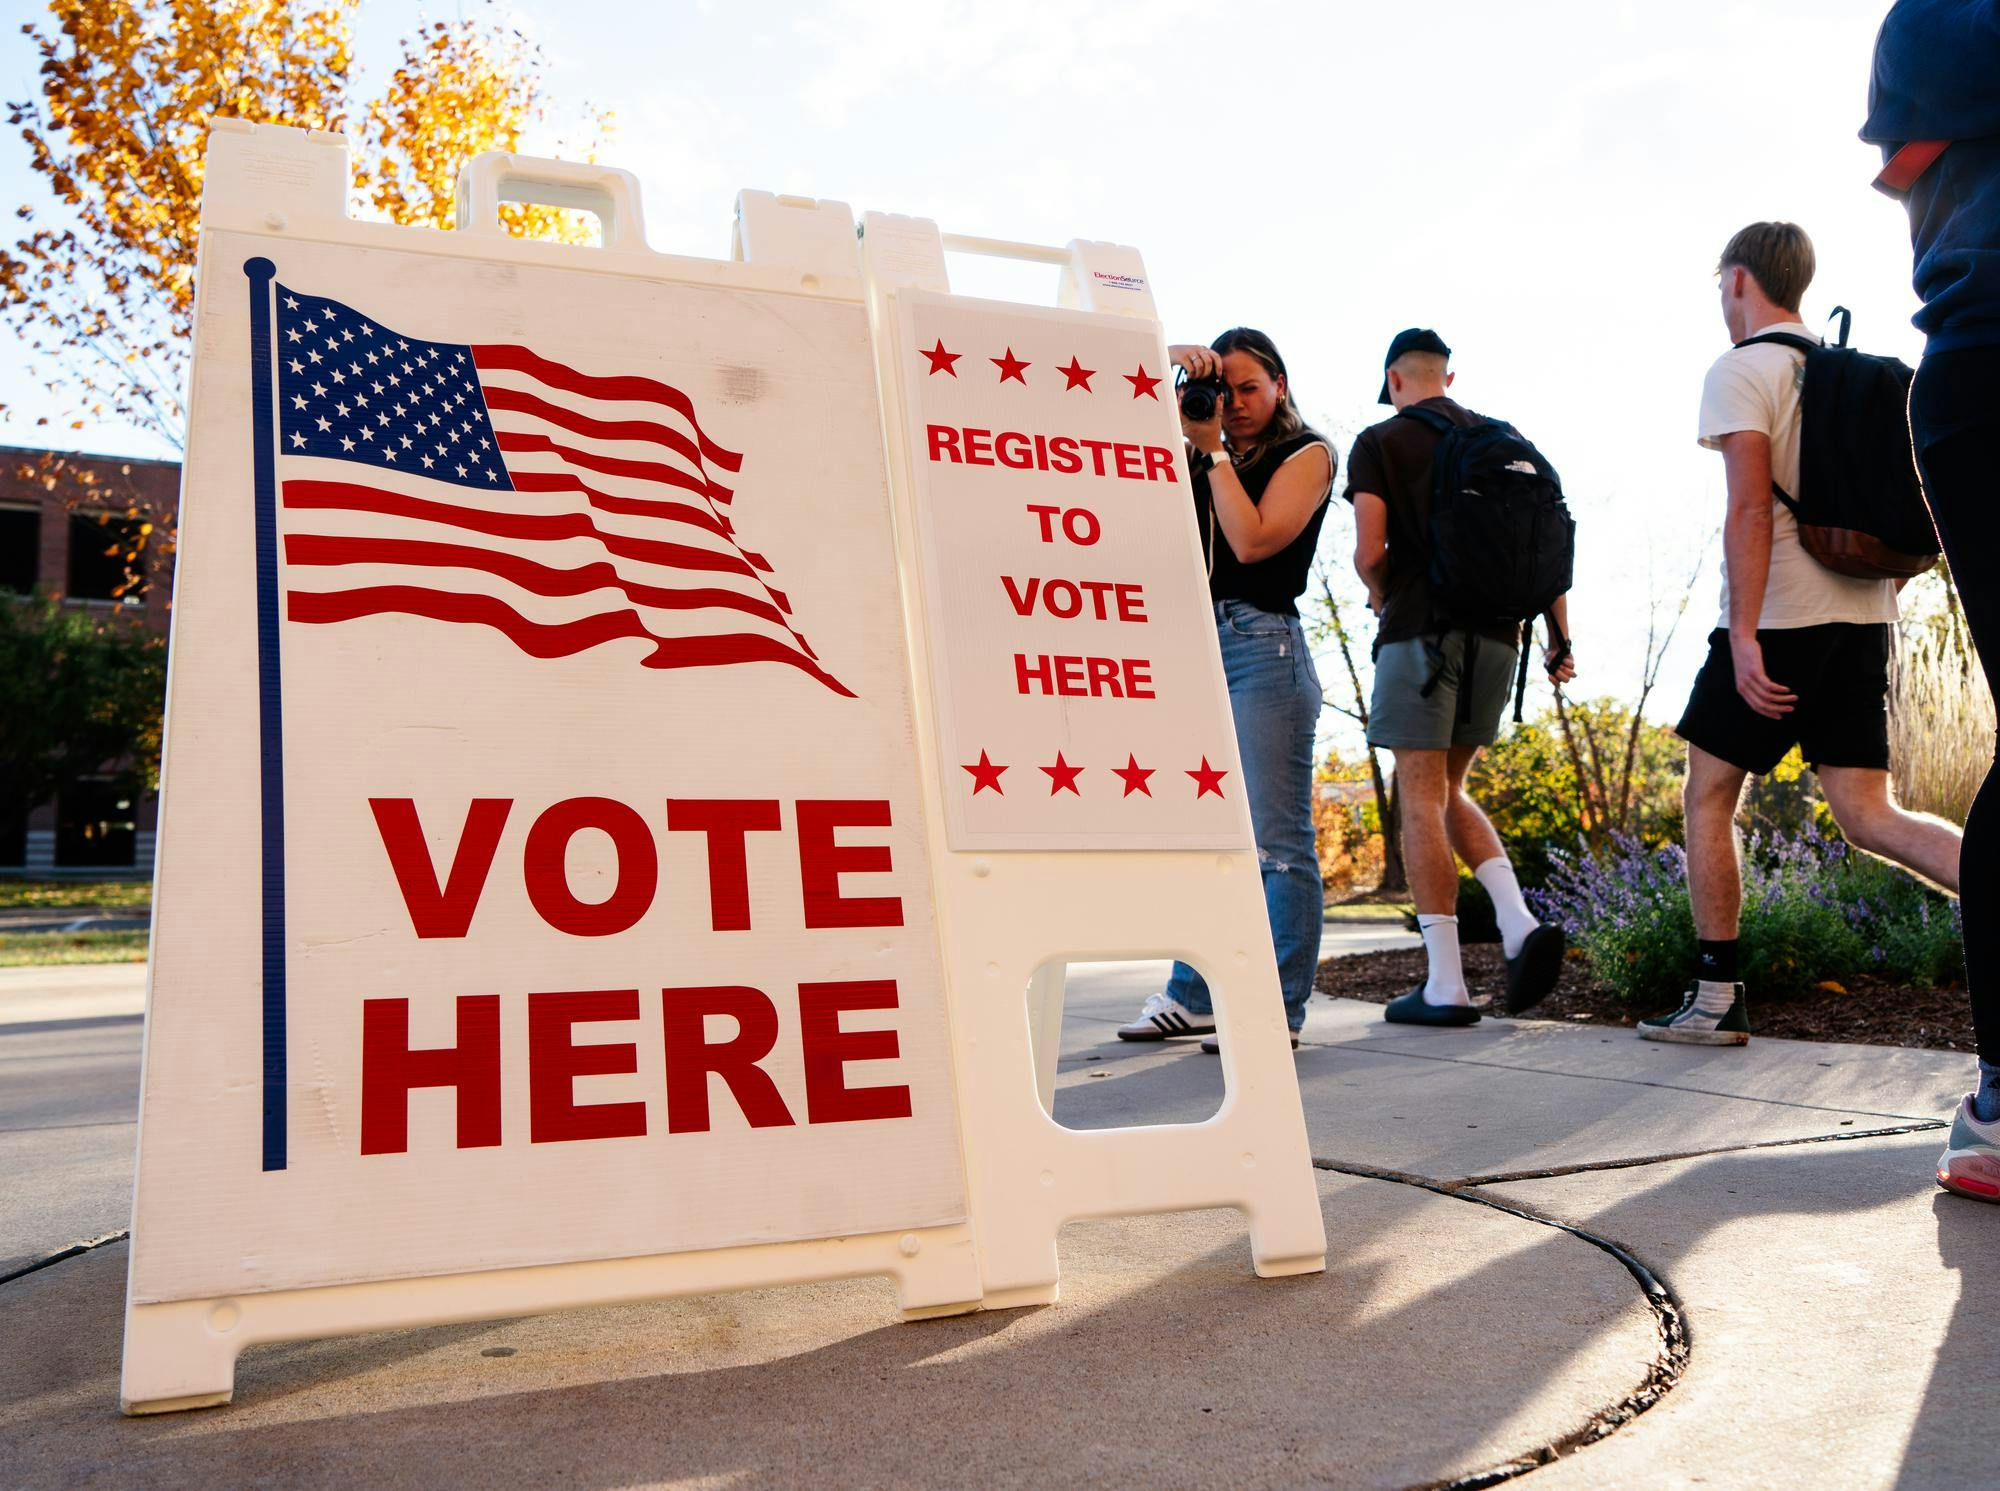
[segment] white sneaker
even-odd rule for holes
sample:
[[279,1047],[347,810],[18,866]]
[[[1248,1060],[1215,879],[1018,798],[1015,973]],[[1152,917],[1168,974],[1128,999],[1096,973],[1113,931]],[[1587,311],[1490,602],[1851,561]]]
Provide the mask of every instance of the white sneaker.
[[1163,991],[1149,996],[1142,1006],[1139,1018],[1117,1030],[1118,1038],[1129,1041],[1159,1041],[1174,1037],[1211,1035],[1216,1029],[1213,1014],[1196,1014]]

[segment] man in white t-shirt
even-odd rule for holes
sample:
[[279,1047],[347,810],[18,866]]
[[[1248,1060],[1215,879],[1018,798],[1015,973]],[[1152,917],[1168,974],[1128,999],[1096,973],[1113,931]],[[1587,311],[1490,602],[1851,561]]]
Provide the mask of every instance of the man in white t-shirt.
[[1750,1031],[1736,958],[1742,882],[1734,822],[1748,776],[1767,774],[1796,744],[1816,772],[1821,791],[1850,845],[1902,865],[1955,893],[1958,887],[1959,830],[1946,822],[1899,808],[1891,793],[1886,705],[1892,628],[1897,616],[1896,582],[1845,577],[1817,563],[1800,544],[1796,521],[1772,489],[1798,494],[1804,353],[1781,343],[1742,344],[1770,332],[1816,339],[1801,321],[1799,305],[1816,267],[1810,239],[1794,223],[1755,223],[1732,237],[1718,264],[1722,315],[1734,346],[1712,365],[1703,387],[1699,442],[1723,455],[1728,490],[1721,617],[1677,731],[1690,747],[1684,796],[1689,889],[1698,940],[1698,976],[1678,1010],[1642,1021],[1638,1033],[1648,1039],[1707,1044],[1747,1044]]

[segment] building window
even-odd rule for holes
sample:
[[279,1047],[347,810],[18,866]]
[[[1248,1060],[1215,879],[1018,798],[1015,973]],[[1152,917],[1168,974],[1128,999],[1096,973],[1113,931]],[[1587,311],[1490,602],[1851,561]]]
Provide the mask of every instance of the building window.
[[130,584],[127,555],[135,551],[143,538],[143,520],[102,514],[72,513],[70,520],[67,596],[72,599],[106,601],[124,600],[137,601],[136,588]]
[[133,867],[135,860],[136,794],[129,785],[113,781],[81,780],[72,783],[59,794],[56,852],[56,865],[64,867]]
[[0,593],[31,594],[35,588],[39,571],[39,552],[41,537],[41,514],[37,508],[0,507]]

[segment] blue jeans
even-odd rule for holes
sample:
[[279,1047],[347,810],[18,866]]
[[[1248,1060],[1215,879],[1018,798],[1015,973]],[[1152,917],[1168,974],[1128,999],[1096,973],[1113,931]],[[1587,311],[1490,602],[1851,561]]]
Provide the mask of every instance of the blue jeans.
[[[1233,713],[1284,1005],[1290,1028],[1296,1033],[1303,1025],[1317,967],[1324,919],[1323,886],[1318,864],[1312,814],[1313,743],[1322,701],[1322,690],[1297,617],[1266,612],[1245,601],[1215,602],[1219,644]],[[1199,972],[1177,961],[1166,992],[1193,1013],[1212,1013],[1211,993]]]

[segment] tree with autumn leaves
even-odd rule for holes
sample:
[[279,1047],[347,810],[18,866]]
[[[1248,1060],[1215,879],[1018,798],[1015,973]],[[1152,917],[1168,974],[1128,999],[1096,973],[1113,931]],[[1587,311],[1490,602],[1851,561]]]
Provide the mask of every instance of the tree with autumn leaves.
[[[543,54],[489,5],[470,19],[425,24],[401,42],[398,62],[378,92],[360,89],[350,35],[361,0],[51,0],[48,21],[23,27],[41,56],[39,95],[8,106],[48,200],[18,209],[25,227],[12,245],[0,241],[0,318],[51,390],[70,399],[76,429],[90,419],[120,421],[178,452],[185,445],[185,390],[194,306],[194,274],[207,131],[217,117],[348,133],[354,144],[353,214],[413,225],[451,227],[458,165],[481,150],[514,150],[549,114]],[[51,699],[102,696],[104,668],[79,664],[121,647],[150,660],[158,647],[130,622],[41,606],[8,615],[25,665],[0,675],[0,718],[42,718]],[[129,592],[139,592],[171,555],[176,520],[97,467],[51,452],[24,459],[17,475],[105,518],[122,511],[132,522],[106,525],[106,541],[123,554]],[[126,757],[148,770],[157,755],[158,679],[132,672],[146,704],[109,734],[82,732],[60,765]],[[24,747],[0,762],[0,796],[33,803],[51,786],[49,749]],[[512,232],[576,242],[588,237],[585,219],[556,209],[510,204],[502,213]],[[571,114],[580,157],[588,159],[610,126],[608,116],[584,107]]]
[[[473,153],[519,149],[524,132],[549,117],[543,54],[489,5],[470,20],[427,23],[402,41],[397,65],[380,90],[365,97],[358,85],[350,33],[361,0],[51,0],[49,23],[23,27],[40,54],[40,95],[8,107],[51,200],[19,208],[26,229],[12,246],[0,244],[0,314],[52,390],[71,398],[78,428],[89,418],[118,420],[179,451],[185,439],[184,393],[194,303],[193,284],[207,130],[218,116],[348,133],[355,143],[354,214],[438,228],[451,227],[456,170]],[[584,219],[557,209],[509,204],[504,214],[515,233],[580,242],[589,232]],[[609,116],[584,107],[571,115],[582,157],[590,158],[609,126]],[[172,516],[134,513],[155,523],[145,541],[171,543]]]

